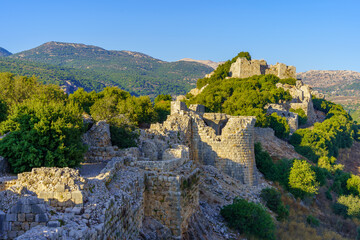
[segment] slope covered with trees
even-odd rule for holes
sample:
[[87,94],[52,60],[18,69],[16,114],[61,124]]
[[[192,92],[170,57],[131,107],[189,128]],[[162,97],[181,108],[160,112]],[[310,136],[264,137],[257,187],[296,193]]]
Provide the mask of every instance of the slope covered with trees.
[[[36,48],[18,53],[2,59],[4,65],[2,71],[7,71],[29,76],[32,72],[27,71],[37,67],[34,63],[41,63],[40,68],[48,69],[48,64],[58,66],[50,70],[54,73],[55,78],[63,80],[54,69],[58,69],[60,74],[64,76],[67,71],[71,76],[76,75],[76,79],[79,86],[88,89],[97,91],[105,86],[114,85],[118,86],[134,95],[149,95],[153,98],[160,94],[183,94],[192,88],[198,78],[202,77],[214,69],[201,63],[180,61],[176,62],[167,62],[156,59],[142,53],[126,51],[109,51],[99,47],[80,44],[52,42],[48,42]],[[28,61],[32,62],[32,66],[21,68],[9,60],[21,60],[24,66]],[[53,81],[47,77],[52,75],[37,71],[39,78],[45,81]],[[86,84],[79,80],[84,73]],[[102,82],[102,86],[97,84]],[[82,70],[76,71],[71,69]]]

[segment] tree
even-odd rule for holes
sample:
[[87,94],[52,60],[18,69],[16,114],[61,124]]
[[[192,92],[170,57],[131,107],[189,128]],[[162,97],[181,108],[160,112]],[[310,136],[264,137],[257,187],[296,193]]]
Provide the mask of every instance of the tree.
[[294,160],[293,165],[290,171],[289,180],[289,184],[291,188],[297,189],[305,193],[306,194],[316,194],[318,190],[319,183],[317,182],[316,181],[316,176],[315,172],[311,169],[311,165],[304,160]]
[[242,233],[249,234],[253,235],[261,239],[275,239],[275,226],[270,215],[266,211],[262,206],[251,202],[247,202],[246,200],[242,199],[234,199],[233,204],[227,205],[222,208],[220,212],[227,222],[230,227],[238,230]]
[[0,155],[8,159],[11,170],[15,173],[29,171],[35,167],[75,167],[82,161],[86,148],[82,143],[81,136],[83,133],[83,122],[80,109],[77,105],[60,103],[55,101],[45,103],[39,100],[29,100],[17,105],[12,106],[8,119],[0,124],[0,133],[10,132],[7,136],[0,141]]

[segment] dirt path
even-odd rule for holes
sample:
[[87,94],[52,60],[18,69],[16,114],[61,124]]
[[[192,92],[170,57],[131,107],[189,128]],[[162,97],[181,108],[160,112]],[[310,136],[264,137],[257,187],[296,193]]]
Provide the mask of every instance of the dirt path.
[[78,167],[79,171],[81,176],[84,177],[88,178],[97,176],[106,165],[107,164],[107,160],[106,162],[96,163],[82,163],[80,167]]

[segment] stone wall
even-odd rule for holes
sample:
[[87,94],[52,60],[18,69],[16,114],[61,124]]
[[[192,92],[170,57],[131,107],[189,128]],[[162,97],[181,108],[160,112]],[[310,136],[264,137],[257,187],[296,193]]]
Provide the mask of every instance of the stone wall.
[[33,168],[31,172],[25,172],[18,175],[18,179],[12,181],[12,184],[7,183],[12,186],[8,188],[14,192],[20,193],[25,190],[35,193],[39,198],[45,200],[49,205],[63,211],[66,207],[82,206],[85,197],[82,191],[86,186],[86,180],[80,176],[78,170],[67,168],[49,168],[43,167],[41,168]]
[[0,239],[12,239],[23,234],[31,228],[40,225],[45,226],[49,219],[49,214],[47,210],[47,207],[44,201],[35,197],[26,197],[22,198],[12,207],[6,213],[0,210]]
[[301,81],[296,81],[296,86],[285,84],[278,83],[275,85],[279,88],[283,88],[285,91],[289,91],[293,99],[291,100],[289,108],[298,109],[303,109],[308,118],[308,124],[311,125],[316,122],[316,114],[313,106],[312,97],[311,93],[312,93],[311,89],[308,85],[304,85]]
[[265,107],[267,108],[267,113],[270,114],[275,113],[280,116],[283,117],[285,117],[288,124],[290,128],[290,134],[293,134],[298,128],[298,114],[289,111],[281,104],[269,104]]
[[173,172],[164,172],[160,173],[151,171],[146,172],[145,211],[145,216],[150,216],[170,228],[171,232],[175,239],[181,239],[181,235],[186,231],[189,219],[199,206],[199,169],[193,166],[191,161]]
[[232,64],[230,68],[229,75],[230,77],[239,78],[245,78],[250,77],[256,75],[273,74],[277,76],[282,79],[291,78],[296,79],[296,68],[293,66],[288,66],[282,63],[277,63],[276,65],[272,65],[268,66],[267,62],[264,60],[250,60],[250,61],[245,58],[238,58],[235,63]]
[[275,65],[270,65],[268,69],[265,70],[265,74],[272,74],[277,76],[281,79],[292,78],[296,79],[296,68],[293,66],[288,66],[282,63],[278,63]]
[[253,132],[254,126],[256,119],[253,117],[234,117],[218,113],[199,113],[185,107],[187,106],[179,107],[182,103],[173,103],[174,114],[170,115],[166,121],[162,124],[151,125],[151,131],[157,132],[160,135],[166,136],[168,142],[178,142],[189,147],[190,151],[190,159],[196,161],[201,164],[211,165],[215,166],[224,172],[246,184],[256,184],[257,173],[255,163],[254,153]]

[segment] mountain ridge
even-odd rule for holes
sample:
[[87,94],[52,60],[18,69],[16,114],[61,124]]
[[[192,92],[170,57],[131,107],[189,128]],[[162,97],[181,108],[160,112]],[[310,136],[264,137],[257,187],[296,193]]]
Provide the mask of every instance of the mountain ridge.
[[[170,94],[175,95],[184,94],[194,87],[198,79],[213,71],[213,68],[203,64],[195,62],[184,62],[186,61],[169,62],[163,61],[142,53],[125,50],[120,51],[114,50],[107,50],[100,47],[78,43],[68,43],[51,41],[34,48],[11,55],[2,60],[12,61],[16,60],[27,61],[32,63],[47,64],[60,67],[72,68],[82,70],[90,70],[105,77],[101,80],[104,85],[114,84],[135,95],[149,95],[153,97],[159,94]],[[13,68],[9,67],[10,64],[4,64],[8,66],[4,70],[16,72]],[[22,72],[23,75],[29,75],[29,72]],[[14,64],[11,65],[16,68]]]
[[0,57],[6,57],[12,55],[12,53],[5,49],[1,47],[0,48]]

